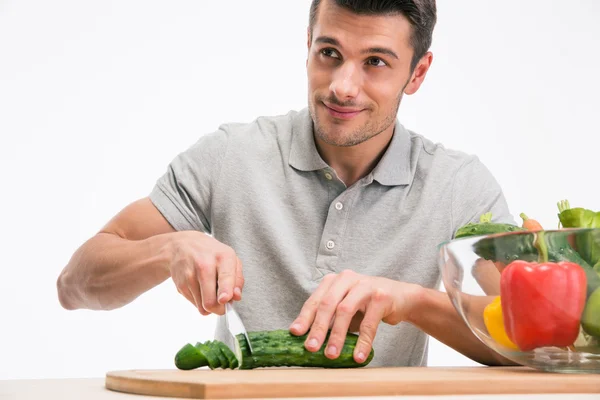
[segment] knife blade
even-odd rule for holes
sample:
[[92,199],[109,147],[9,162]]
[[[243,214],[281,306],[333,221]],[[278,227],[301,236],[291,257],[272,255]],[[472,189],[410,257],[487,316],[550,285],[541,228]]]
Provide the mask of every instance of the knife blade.
[[231,302],[227,302],[225,309],[225,316],[226,324],[230,334],[232,343],[226,343],[234,352],[238,358],[240,363],[242,362],[242,358],[241,349],[238,342],[236,338],[238,334],[243,334],[246,339],[248,347],[250,354],[254,353],[253,352],[250,340],[245,327],[239,315],[235,310]]

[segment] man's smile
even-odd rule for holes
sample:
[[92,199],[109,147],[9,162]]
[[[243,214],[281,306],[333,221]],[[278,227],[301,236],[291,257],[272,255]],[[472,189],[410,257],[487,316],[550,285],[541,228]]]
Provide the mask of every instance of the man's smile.
[[327,102],[323,102],[323,104],[331,116],[335,118],[348,120],[353,118],[360,114],[364,109],[345,107],[341,107]]

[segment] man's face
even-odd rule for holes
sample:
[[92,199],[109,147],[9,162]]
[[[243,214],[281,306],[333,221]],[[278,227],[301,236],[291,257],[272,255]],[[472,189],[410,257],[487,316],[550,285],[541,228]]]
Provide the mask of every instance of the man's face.
[[411,25],[403,15],[379,16],[358,15],[336,5],[332,0],[323,0],[319,7],[317,21],[308,38],[309,55],[307,61],[309,108],[314,124],[317,137],[330,145],[341,146],[352,146],[363,142],[387,129],[393,129],[403,92],[410,94],[416,91],[422,79],[412,79],[423,67],[411,74],[410,68],[413,52],[410,42]]

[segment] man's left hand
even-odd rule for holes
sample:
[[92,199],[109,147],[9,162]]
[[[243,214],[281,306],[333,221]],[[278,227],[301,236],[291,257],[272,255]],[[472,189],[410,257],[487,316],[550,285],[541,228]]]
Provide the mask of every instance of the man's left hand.
[[338,274],[327,274],[318,287],[305,303],[299,315],[290,328],[291,334],[302,335],[309,331],[305,345],[306,349],[313,352],[318,351],[322,346],[330,326],[331,330],[325,353],[329,359],[337,359],[343,346],[347,332],[358,332],[359,336],[354,355],[355,361],[362,364],[370,352],[380,321],[392,325],[406,320],[418,295],[420,286],[379,277],[367,276],[348,270]]

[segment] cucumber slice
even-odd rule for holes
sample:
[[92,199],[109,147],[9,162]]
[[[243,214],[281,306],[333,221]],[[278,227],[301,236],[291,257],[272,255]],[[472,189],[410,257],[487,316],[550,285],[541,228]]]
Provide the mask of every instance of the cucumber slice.
[[175,357],[175,364],[177,368],[184,370],[188,370],[198,368],[204,366],[208,364],[206,357],[195,347],[188,343],[180,349],[177,353]]
[[229,362],[226,356],[221,352],[219,348],[218,341],[207,341],[205,344],[211,348],[211,351],[214,356],[219,359],[219,363],[218,367],[225,368],[229,367]]
[[237,358],[231,349],[224,343],[219,341],[215,341],[215,344],[219,347],[220,351],[224,354],[228,361],[228,368],[233,369],[237,368],[239,365],[238,359]]
[[203,354],[205,358],[210,369],[215,369],[220,367],[220,360],[214,351],[211,345],[210,346],[208,341],[204,343],[198,342],[195,347]]

